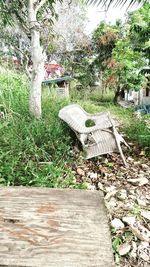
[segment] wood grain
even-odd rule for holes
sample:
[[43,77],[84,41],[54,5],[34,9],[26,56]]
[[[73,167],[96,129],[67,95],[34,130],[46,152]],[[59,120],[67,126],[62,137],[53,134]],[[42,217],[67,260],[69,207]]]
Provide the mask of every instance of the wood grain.
[[10,188],[0,188],[0,266],[6,267],[83,267],[114,267],[108,223],[102,193],[96,191],[76,190],[58,189],[38,188],[10,187]]

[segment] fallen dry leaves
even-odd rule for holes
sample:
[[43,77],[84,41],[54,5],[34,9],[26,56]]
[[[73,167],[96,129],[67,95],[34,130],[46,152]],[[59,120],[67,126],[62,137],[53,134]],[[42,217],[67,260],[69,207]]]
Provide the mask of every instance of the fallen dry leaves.
[[139,150],[134,144],[130,144],[132,151],[130,156],[128,155],[129,151],[125,151],[128,167],[124,167],[121,160],[120,155],[116,154],[109,155],[85,161],[81,160],[81,164],[73,164],[73,171],[75,175],[77,183],[85,182],[89,190],[102,190],[104,194],[104,198],[108,213],[112,236],[112,242],[116,266],[123,267],[150,267],[150,160],[146,157],[144,152]]

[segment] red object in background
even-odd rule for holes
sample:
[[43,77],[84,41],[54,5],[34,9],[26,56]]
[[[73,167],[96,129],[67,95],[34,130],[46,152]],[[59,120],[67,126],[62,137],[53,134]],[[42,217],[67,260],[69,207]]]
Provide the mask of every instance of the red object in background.
[[44,66],[46,70],[46,71],[53,72],[53,71],[63,68],[58,64],[45,64]]
[[44,65],[45,71],[45,75],[44,79],[47,79],[52,78],[57,76],[60,77],[63,72],[63,68],[58,64],[57,63],[55,64],[49,63],[49,64],[47,63],[45,64]]

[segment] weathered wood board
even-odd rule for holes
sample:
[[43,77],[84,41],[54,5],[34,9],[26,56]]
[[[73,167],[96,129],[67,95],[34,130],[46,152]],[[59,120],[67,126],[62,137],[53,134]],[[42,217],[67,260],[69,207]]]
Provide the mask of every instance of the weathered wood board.
[[19,267],[107,267],[114,267],[108,223],[104,206],[102,193],[95,191],[77,190],[57,189],[37,188],[12,187],[8,188],[0,188],[0,266]]

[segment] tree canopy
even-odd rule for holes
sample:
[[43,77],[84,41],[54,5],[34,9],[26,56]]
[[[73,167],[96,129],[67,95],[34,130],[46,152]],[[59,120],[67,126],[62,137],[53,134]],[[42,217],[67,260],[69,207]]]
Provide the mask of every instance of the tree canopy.
[[108,87],[114,89],[116,93],[115,98],[115,103],[122,90],[140,90],[144,81],[144,76],[140,72],[142,68],[148,66],[149,58],[149,51],[150,47],[149,43],[150,33],[149,15],[150,9],[150,5],[147,1],[140,9],[129,14],[126,21],[122,24],[118,22],[114,25],[110,25],[103,22],[99,24],[93,35],[93,40],[95,48],[96,55],[96,59],[95,61],[100,71],[103,78],[103,87]]

